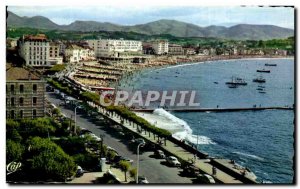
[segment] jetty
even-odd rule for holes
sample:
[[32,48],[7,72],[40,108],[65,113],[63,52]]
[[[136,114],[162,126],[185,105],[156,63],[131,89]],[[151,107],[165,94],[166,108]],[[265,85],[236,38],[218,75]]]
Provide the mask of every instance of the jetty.
[[[273,107],[257,107],[239,108],[188,108],[190,107],[184,108],[185,107],[179,108],[163,108],[167,111],[180,112],[226,112],[245,111],[253,111],[272,110],[292,110],[295,108],[291,107],[281,107],[275,106]],[[133,111],[140,112],[152,112],[157,108],[149,108],[145,109],[141,108],[135,108],[137,109],[132,109]]]

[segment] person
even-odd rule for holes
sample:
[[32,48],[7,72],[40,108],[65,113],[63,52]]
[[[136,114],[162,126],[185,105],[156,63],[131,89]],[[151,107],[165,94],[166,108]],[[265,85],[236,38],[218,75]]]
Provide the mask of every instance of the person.
[[214,166],[213,165],[212,170],[213,175],[216,175],[217,171],[216,167]]

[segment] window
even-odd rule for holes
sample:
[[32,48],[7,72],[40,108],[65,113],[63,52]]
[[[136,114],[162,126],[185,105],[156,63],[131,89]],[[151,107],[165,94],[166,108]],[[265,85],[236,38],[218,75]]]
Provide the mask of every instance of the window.
[[11,93],[14,93],[14,85],[11,85],[10,89]]
[[33,84],[33,92],[36,93],[37,91],[37,85],[35,84]]
[[20,86],[20,93],[23,93],[24,91],[24,85],[22,83]]
[[24,105],[24,99],[25,98],[21,97],[19,99],[19,105],[22,106]]
[[23,118],[23,110],[20,110],[20,115],[19,113],[20,118]]
[[36,112],[37,114],[36,109],[33,109],[32,112],[32,117],[35,118],[36,116]]
[[11,106],[15,106],[15,98],[13,96],[11,99]]
[[15,118],[15,114],[14,110],[11,110],[10,113],[10,118]]
[[37,101],[37,97],[33,97],[32,103],[34,104],[32,105],[36,105]]

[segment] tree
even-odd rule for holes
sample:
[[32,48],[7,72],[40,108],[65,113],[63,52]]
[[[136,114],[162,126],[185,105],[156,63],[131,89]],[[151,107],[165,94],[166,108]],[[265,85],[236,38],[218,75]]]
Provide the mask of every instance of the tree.
[[120,169],[124,172],[125,176],[125,182],[127,182],[127,172],[129,171],[130,167],[130,163],[128,161],[122,160],[119,162],[119,165]]
[[117,152],[112,151],[108,151],[107,153],[107,157],[109,160],[113,160],[117,154],[115,153]]
[[12,140],[7,140],[6,143],[6,162],[9,163],[13,161],[18,161],[22,160],[23,152],[24,154],[24,148],[25,150],[24,146],[19,143]]
[[58,108],[54,108],[52,111],[52,115],[55,115],[56,117],[60,115],[61,113],[61,112]]
[[137,169],[135,168],[134,168],[129,171],[131,178],[132,176],[135,180],[136,179],[137,171]]
[[31,154],[32,158],[30,169],[40,179],[51,179],[59,181],[63,181],[67,178],[75,174],[76,169],[76,165],[73,159],[68,155],[57,145],[53,142],[49,140],[38,137],[33,138],[29,139],[28,143],[30,147],[28,152]]
[[38,118],[34,119],[24,119],[20,120],[20,128],[22,128],[24,134],[22,135],[23,137],[30,136],[35,136],[46,137],[49,135],[47,134],[52,134],[55,132],[57,125],[52,119],[48,118]]

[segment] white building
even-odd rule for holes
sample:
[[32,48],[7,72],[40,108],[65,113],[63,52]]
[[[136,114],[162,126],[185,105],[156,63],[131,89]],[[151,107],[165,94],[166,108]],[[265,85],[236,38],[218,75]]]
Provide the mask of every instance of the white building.
[[42,34],[39,34],[35,36],[30,35],[26,36],[24,36],[18,41],[19,45],[19,55],[25,60],[26,64],[27,65],[37,67],[42,67],[51,66],[49,59],[49,53],[50,47],[49,40],[47,40],[46,36]]
[[158,40],[151,42],[151,45],[155,52],[155,54],[159,55],[166,54],[169,52],[169,44],[167,40]]
[[84,48],[77,45],[68,45],[65,50],[65,56],[68,62],[73,63],[78,63],[79,61],[90,60],[94,60],[95,58],[95,54],[93,50],[89,48]]
[[94,50],[96,58],[97,57],[120,57],[124,54],[129,53],[141,53],[142,51],[142,41],[128,40],[119,39],[121,40],[109,39],[100,39],[98,40],[87,40],[87,42],[92,49]]

